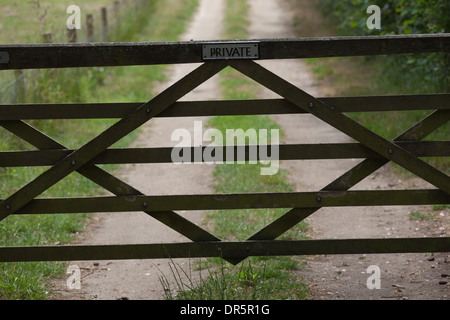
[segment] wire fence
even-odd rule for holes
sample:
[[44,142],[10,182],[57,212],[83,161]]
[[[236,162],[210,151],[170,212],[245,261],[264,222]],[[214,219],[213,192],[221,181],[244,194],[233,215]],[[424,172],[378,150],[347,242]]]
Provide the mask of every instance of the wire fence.
[[[108,6],[103,7],[95,13],[89,13],[82,17],[82,22],[81,29],[67,29],[57,32],[46,32],[40,36],[40,42],[45,43],[89,42],[113,42],[124,41],[120,38],[125,34],[127,30],[135,17],[145,15],[153,0],[115,0]],[[38,103],[43,101],[42,95],[47,97],[46,93],[42,93],[42,81],[48,81],[42,77],[56,78],[56,73],[62,73],[65,71],[57,70],[53,70],[43,73],[42,70],[16,70],[14,71],[4,71],[0,72],[0,104]]]

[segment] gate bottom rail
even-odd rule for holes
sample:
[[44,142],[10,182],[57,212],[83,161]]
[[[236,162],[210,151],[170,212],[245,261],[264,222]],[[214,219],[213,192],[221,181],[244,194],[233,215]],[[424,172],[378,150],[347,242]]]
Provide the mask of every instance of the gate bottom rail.
[[0,262],[58,261],[112,260],[141,259],[190,258],[218,257],[227,258],[238,258],[252,256],[267,256],[339,254],[375,254],[398,253],[427,253],[450,252],[450,237],[431,237],[429,238],[399,238],[391,239],[383,238],[347,239],[293,240],[279,240],[224,242],[219,241],[146,244],[105,245],[57,246],[11,247],[0,247]]

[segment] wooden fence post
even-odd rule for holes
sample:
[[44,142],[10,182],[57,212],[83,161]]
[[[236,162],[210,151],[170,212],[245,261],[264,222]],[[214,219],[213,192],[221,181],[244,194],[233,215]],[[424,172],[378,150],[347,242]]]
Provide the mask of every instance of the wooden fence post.
[[117,0],[115,0],[113,5],[114,7],[114,15],[115,19],[118,19],[119,15],[120,6],[120,2]]
[[26,92],[25,87],[25,82],[24,77],[25,75],[23,70],[15,70],[15,79],[16,77],[15,84],[15,103],[23,103],[25,100],[25,96]]
[[114,25],[115,32],[115,36],[117,37],[120,31],[121,24],[120,21],[120,2],[117,0],[113,2],[114,19],[116,20],[114,21],[115,27]]
[[91,14],[87,14],[86,20],[87,34],[87,42],[93,42],[94,40],[94,32],[93,15]]
[[77,33],[76,29],[67,29],[67,38],[68,42],[73,43],[77,42]]
[[107,9],[106,7],[102,7],[101,10],[102,25],[103,29],[103,41],[106,42],[108,38],[108,22],[107,13]]
[[48,32],[42,35],[42,39],[44,43],[52,43],[52,33]]
[[[44,43],[52,43],[53,41],[52,37],[52,33],[48,32],[42,35],[43,44]],[[56,71],[53,67],[50,71],[50,77],[53,78],[55,77]]]

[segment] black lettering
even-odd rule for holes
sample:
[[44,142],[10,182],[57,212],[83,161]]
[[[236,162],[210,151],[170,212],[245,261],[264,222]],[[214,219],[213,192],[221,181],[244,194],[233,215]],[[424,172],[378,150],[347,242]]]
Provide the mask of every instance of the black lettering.
[[[208,48],[209,54],[204,51],[204,58],[220,59],[227,58],[235,59],[246,58],[255,58],[259,55],[254,52],[253,46],[241,45],[235,44],[237,45],[223,45],[211,46]],[[1,61],[1,56],[0,59]]]
[[226,53],[227,55],[226,56],[228,57],[232,56],[232,52],[233,48],[226,48]]

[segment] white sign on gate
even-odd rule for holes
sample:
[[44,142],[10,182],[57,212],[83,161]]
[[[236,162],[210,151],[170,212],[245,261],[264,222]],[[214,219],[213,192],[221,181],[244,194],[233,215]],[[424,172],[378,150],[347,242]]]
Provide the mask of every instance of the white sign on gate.
[[249,41],[247,42],[241,42],[225,43],[221,42],[217,43],[211,43],[202,45],[202,55],[204,60],[244,59],[259,59],[259,42]]

